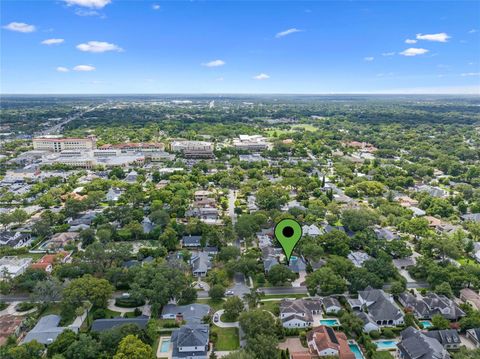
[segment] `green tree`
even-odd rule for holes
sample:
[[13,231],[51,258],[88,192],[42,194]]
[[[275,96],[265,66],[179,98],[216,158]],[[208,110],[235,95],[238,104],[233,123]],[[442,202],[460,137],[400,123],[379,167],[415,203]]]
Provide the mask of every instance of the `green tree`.
[[283,265],[279,264],[273,266],[270,270],[267,275],[267,278],[272,285],[274,286],[283,285],[291,281],[295,280],[296,276],[294,272],[293,272],[287,267]]
[[225,287],[220,284],[214,284],[210,289],[208,293],[209,293],[209,297],[210,297],[212,301],[217,302],[221,301],[224,298],[225,294]]
[[236,321],[241,312],[244,311],[244,304],[242,300],[238,297],[234,296],[227,299],[224,304],[223,307],[225,311],[224,314],[227,320],[230,321]]
[[444,318],[441,314],[436,314],[432,316],[432,323],[435,328],[440,330],[443,329],[447,329],[450,327],[450,323],[448,319]]
[[80,278],[75,279],[70,282],[64,290],[63,294],[62,307],[67,310],[74,310],[78,307],[81,306],[84,301],[89,301],[96,307],[101,308],[105,308],[108,300],[112,295],[114,288],[107,280],[96,278],[88,274]]
[[122,339],[119,345],[116,353],[113,357],[113,359],[151,359],[155,358],[153,351],[150,345],[144,343],[136,336],[132,335],[128,335]]
[[77,339],[77,335],[71,330],[68,329],[63,331],[60,335],[58,335],[54,342],[50,344],[47,348],[47,354],[49,358],[56,354],[63,354],[66,352],[70,345],[74,343]]
[[83,333],[79,335],[79,339],[70,345],[65,353],[65,357],[68,359],[98,359],[100,352],[100,346],[98,342],[90,336]]
[[306,281],[306,285],[310,294],[313,295],[318,294],[323,295],[340,294],[346,291],[347,287],[346,282],[343,278],[334,272],[331,268],[327,267],[323,267],[307,275]]

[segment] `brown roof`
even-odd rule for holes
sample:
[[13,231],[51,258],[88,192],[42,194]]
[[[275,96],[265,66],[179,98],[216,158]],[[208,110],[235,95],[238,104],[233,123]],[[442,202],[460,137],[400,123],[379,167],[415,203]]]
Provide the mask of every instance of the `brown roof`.
[[480,295],[476,292],[473,290],[469,288],[465,288],[460,291],[460,293],[461,299],[471,303],[473,305],[479,310],[480,310]]
[[312,355],[310,353],[306,352],[292,352],[294,353],[290,353],[291,357],[291,359],[312,359]]
[[311,331],[308,336],[309,342],[313,340],[317,348],[321,351],[330,348],[338,351],[339,357],[341,359],[355,359],[355,355],[350,349],[346,335],[342,332],[338,332],[334,331],[331,327],[323,326],[319,326]]

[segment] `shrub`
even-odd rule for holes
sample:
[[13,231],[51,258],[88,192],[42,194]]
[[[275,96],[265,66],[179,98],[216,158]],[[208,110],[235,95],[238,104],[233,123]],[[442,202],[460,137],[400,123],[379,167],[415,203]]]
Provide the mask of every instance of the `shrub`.
[[97,319],[101,319],[105,318],[106,314],[105,310],[101,308],[100,308],[93,310],[92,316],[94,320]]
[[119,307],[128,308],[133,308],[137,307],[142,306],[145,304],[145,300],[131,297],[121,297],[115,299],[115,305]]
[[17,311],[22,312],[27,311],[35,307],[35,304],[30,302],[22,302],[18,304],[17,304],[15,308]]

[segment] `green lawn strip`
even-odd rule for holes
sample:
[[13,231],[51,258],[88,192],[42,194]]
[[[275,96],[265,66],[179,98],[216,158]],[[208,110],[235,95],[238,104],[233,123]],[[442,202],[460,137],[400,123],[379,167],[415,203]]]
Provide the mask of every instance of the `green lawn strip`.
[[196,303],[202,304],[206,304],[210,306],[211,307],[213,312],[215,312],[223,308],[223,301],[217,302],[215,302],[209,299],[201,298],[202,299],[197,299]]
[[217,339],[215,345],[215,349],[219,351],[226,351],[235,350],[239,348],[239,333],[238,328],[222,328],[215,326],[211,326],[212,333],[217,333]]
[[372,356],[372,359],[393,359],[392,353],[391,355],[388,351],[376,351],[378,352],[374,352]]
[[302,298],[310,296],[306,293],[304,294],[287,294],[269,295],[265,295],[261,297],[261,301],[263,301],[266,299],[274,299],[293,298]]
[[274,314],[277,312],[278,314],[278,310],[276,310],[279,306],[280,300],[276,301],[269,301],[261,302],[259,308],[263,310],[266,310]]

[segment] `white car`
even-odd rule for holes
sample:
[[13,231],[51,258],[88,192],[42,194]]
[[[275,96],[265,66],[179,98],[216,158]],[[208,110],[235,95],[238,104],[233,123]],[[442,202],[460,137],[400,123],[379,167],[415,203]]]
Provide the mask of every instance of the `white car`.
[[234,294],[235,293],[231,290],[227,290],[225,293],[225,296],[233,296]]

